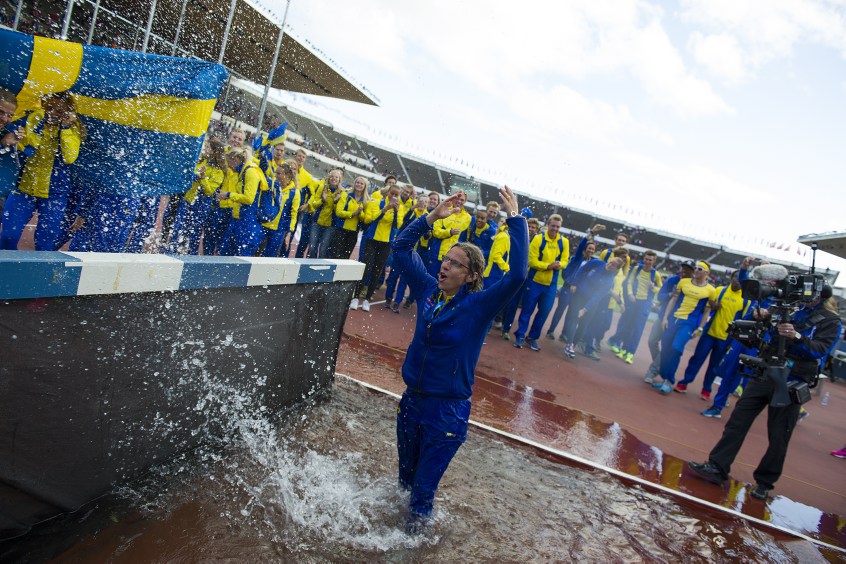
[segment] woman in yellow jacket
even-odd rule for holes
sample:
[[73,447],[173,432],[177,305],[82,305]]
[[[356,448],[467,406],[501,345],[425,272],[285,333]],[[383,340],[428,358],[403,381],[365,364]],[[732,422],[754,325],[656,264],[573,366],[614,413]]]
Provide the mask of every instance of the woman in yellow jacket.
[[65,217],[69,199],[73,190],[70,177],[70,167],[76,160],[86,135],[86,128],[76,115],[72,97],[67,93],[47,95],[42,101],[42,108],[33,111],[27,118],[24,136],[20,144],[23,154],[26,158],[17,188],[11,191],[3,211],[0,249],[16,250],[22,231],[37,210],[38,218],[35,234],[35,250],[55,251],[66,242],[70,223]]
[[329,248],[331,243],[333,231],[334,211],[336,205],[343,195],[343,189],[341,185],[343,171],[339,169],[331,169],[328,174],[318,185],[309,203],[309,211],[314,214],[311,228],[307,258],[327,258],[329,254]]
[[[451,215],[441,220],[436,221],[433,225],[431,238],[429,244],[430,261],[429,266],[429,273],[436,278],[440,269],[441,261],[450,248],[458,242],[462,232],[466,231],[470,227],[472,220],[471,215],[464,210],[466,198],[462,191],[461,197],[457,199]],[[432,254],[437,251],[437,255]]]
[[356,245],[359,230],[363,223],[363,213],[367,204],[370,200],[369,191],[369,183],[364,177],[360,176],[355,179],[352,190],[344,193],[335,205],[335,226],[331,244],[329,256],[334,259],[349,259]]
[[216,139],[209,139],[204,145],[200,160],[195,168],[194,180],[191,187],[186,193],[180,204],[175,217],[172,236],[168,246],[168,252],[172,254],[184,254],[197,255],[204,226],[214,203],[214,195],[222,185],[227,167],[225,157],[225,148],[222,142]]
[[362,281],[358,284],[355,296],[350,305],[350,309],[357,309],[359,305],[359,299],[363,300],[361,306],[364,311],[370,311],[370,301],[379,283],[380,273],[384,270],[390,250],[391,243],[396,235],[398,229],[402,223],[400,212],[401,207],[399,202],[400,190],[396,185],[392,185],[383,199],[379,200],[374,199],[367,203],[364,214],[364,221],[367,225],[367,232],[361,261],[365,263],[365,270],[362,280],[367,282],[367,289],[362,288]]
[[226,184],[230,191],[219,191],[216,196],[220,203],[221,208],[228,207],[232,208],[232,219],[224,237],[220,254],[231,256],[255,256],[262,239],[263,230],[258,218],[258,194],[269,190],[266,179],[258,164],[254,163],[251,149],[243,147],[232,149],[227,153],[226,158],[230,173],[236,175],[234,181]]
[[266,244],[262,256],[269,257],[288,257],[290,243],[296,226],[297,215],[300,204],[300,194],[296,172],[298,164],[294,161],[275,163],[274,169],[275,177],[271,185],[270,191],[262,195],[263,198],[269,197],[274,199],[280,210],[271,221],[262,223]]

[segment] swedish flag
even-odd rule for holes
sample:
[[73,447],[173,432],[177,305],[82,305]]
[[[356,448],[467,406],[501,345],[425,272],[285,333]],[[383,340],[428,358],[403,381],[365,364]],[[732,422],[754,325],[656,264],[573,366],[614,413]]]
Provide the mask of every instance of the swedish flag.
[[221,65],[198,60],[148,54],[73,43],[0,29],[0,85],[17,94],[19,115],[39,107],[41,97],[50,93],[67,91],[73,94],[76,111],[87,127],[88,136],[72,169],[73,180],[80,187],[133,196],[149,196],[181,192],[190,187],[195,166],[217,97],[229,74]]

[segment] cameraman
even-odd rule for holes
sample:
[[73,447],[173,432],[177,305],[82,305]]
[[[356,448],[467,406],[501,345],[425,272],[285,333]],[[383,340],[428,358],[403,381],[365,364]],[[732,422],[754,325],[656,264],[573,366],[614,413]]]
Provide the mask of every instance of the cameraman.
[[[689,466],[699,477],[719,485],[727,479],[733,462],[754,420],[764,408],[768,408],[768,432],[769,442],[767,450],[753,474],[756,485],[750,496],[765,501],[782,472],[788,444],[799,417],[800,404],[795,402],[782,408],[769,405],[776,389],[773,379],[761,377],[750,381],[729,420],[719,441],[710,452],[708,461],[703,463],[689,462]],[[797,380],[814,385],[821,363],[838,339],[841,329],[841,324],[830,286],[822,290],[821,296],[812,302],[801,306],[790,323],[781,323],[770,329],[764,337],[763,349],[776,345],[778,337],[786,339],[785,354],[791,367],[789,381]],[[757,318],[762,321],[770,317],[767,309],[756,310]],[[773,265],[765,267],[771,269]]]

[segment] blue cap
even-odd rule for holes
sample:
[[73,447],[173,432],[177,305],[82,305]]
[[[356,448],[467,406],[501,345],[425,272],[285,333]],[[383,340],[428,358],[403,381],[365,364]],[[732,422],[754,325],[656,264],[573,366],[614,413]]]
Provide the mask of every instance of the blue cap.
[[525,207],[520,211],[520,215],[521,215],[527,218],[531,218],[533,215],[531,209],[527,207]]

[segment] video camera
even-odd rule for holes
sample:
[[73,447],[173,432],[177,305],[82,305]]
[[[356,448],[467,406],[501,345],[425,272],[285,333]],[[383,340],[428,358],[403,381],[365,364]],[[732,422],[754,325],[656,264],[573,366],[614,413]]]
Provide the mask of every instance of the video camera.
[[752,370],[756,377],[770,379],[776,388],[770,403],[771,407],[784,407],[794,403],[804,403],[810,399],[809,385],[805,382],[787,381],[794,363],[786,357],[787,343],[785,337],[778,335],[776,325],[791,322],[795,313],[804,305],[813,303],[821,296],[825,282],[822,276],[813,273],[790,273],[782,267],[775,267],[765,273],[770,276],[764,280],[748,279],[741,283],[743,299],[758,301],[758,308],[763,300],[768,300],[768,318],[759,320],[737,320],[729,324],[728,334],[745,346],[759,350],[759,356],[740,354],[740,364]]

